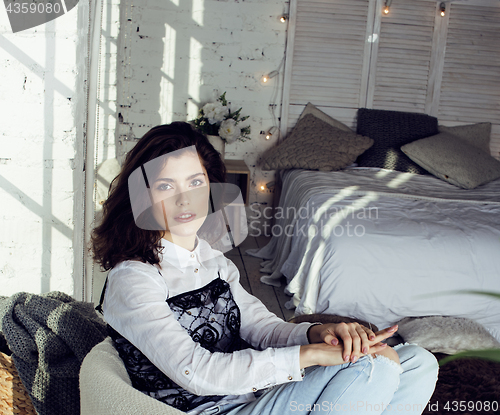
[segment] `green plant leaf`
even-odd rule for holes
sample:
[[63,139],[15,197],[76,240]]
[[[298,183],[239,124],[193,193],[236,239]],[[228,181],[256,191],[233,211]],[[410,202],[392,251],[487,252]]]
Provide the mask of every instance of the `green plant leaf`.
[[416,297],[419,298],[427,298],[431,297],[447,295],[464,294],[472,294],[489,296],[494,297],[500,299],[500,293],[498,292],[481,291],[471,290],[454,290],[450,291],[445,291],[429,294],[423,294]]
[[227,104],[228,104],[225,96],[226,94],[226,92],[224,92],[219,98],[219,100],[222,104],[223,106],[227,106]]
[[439,361],[439,366],[442,366],[447,363],[454,360],[462,358],[469,357],[478,358],[493,361],[500,362],[500,349],[484,349],[480,350],[469,350],[457,353],[453,355],[444,358]]
[[233,112],[231,112],[228,116],[228,118],[232,118],[236,121],[238,121],[239,116],[241,112],[242,108],[239,108],[237,111]]

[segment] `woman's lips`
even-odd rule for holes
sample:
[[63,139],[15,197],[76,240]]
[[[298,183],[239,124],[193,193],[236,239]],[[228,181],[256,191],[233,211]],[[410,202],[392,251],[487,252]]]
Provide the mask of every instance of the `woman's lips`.
[[197,215],[191,212],[184,212],[174,217],[174,220],[177,222],[184,223],[189,222],[195,219]]

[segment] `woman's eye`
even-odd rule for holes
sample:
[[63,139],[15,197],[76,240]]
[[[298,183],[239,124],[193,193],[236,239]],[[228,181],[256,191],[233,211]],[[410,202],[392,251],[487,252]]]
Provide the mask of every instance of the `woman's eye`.
[[191,186],[197,187],[202,185],[203,184],[205,183],[202,180],[196,179],[191,182]]
[[167,183],[164,183],[160,185],[157,188],[158,190],[163,191],[171,189],[172,187],[171,185]]

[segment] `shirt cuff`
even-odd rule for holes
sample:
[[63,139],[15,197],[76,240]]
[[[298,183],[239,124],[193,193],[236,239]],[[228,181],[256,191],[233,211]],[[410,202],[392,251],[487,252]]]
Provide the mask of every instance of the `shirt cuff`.
[[302,381],[302,373],[300,367],[300,345],[276,349],[275,357],[276,377],[276,384],[280,384],[298,381]]

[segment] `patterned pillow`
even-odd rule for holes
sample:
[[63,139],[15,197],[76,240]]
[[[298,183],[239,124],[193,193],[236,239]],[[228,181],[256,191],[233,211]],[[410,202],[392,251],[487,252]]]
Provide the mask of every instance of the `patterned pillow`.
[[464,189],[471,189],[496,179],[500,177],[500,162],[482,150],[451,134],[445,133],[441,133],[434,136],[415,141],[401,147],[401,150],[414,161],[439,178]]
[[437,118],[424,114],[361,108],[358,112],[357,123],[357,133],[374,139],[374,145],[368,150],[358,157],[357,162],[359,166],[370,167],[377,167],[392,170],[422,174],[429,174],[426,170],[408,158],[399,148],[404,145],[418,139],[438,134],[438,122]]
[[264,154],[262,158],[262,170],[292,169],[294,168],[325,171],[338,170],[351,164],[355,161],[357,156],[374,144],[372,139],[336,128],[311,114],[307,114],[299,120],[290,135],[281,143]]

